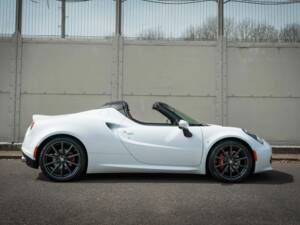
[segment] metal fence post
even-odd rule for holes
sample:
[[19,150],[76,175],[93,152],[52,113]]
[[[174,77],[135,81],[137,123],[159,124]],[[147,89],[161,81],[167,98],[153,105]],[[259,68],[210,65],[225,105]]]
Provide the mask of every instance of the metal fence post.
[[14,55],[13,64],[14,70],[13,68],[12,85],[13,85],[12,89],[13,113],[12,111],[13,116],[12,139],[13,142],[19,142],[20,140],[20,110],[21,100],[20,102],[21,94],[21,77],[22,55],[22,38],[21,34],[22,30],[22,0],[17,0],[16,3],[16,18],[14,40]]
[[65,30],[66,26],[66,0],[61,0],[61,38],[65,38],[66,34],[66,28]]
[[111,84],[112,100],[121,100],[122,98],[123,68],[123,48],[124,44],[122,34],[122,0],[116,0],[116,14],[115,35],[112,44],[113,53],[112,60],[112,75]]
[[217,53],[216,86],[216,122],[221,123],[219,124],[226,125],[227,123],[227,79],[226,72],[227,74],[226,59],[226,38],[224,38],[224,0],[218,0],[218,26],[217,49]]

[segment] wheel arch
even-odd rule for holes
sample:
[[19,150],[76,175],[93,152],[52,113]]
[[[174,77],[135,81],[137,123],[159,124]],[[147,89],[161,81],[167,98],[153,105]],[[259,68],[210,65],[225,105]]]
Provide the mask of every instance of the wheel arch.
[[39,158],[42,150],[45,145],[50,141],[56,138],[70,138],[75,140],[80,144],[84,151],[86,156],[87,161],[85,171],[86,172],[88,164],[88,156],[86,148],[82,141],[78,138],[70,134],[61,133],[59,134],[54,134],[48,137],[41,141],[41,142],[37,147],[37,157],[36,162],[37,160],[37,164],[39,167]]
[[255,163],[253,150],[249,144],[244,140],[240,138],[234,137],[228,137],[218,140],[214,143],[213,143],[209,149],[205,162],[205,170],[206,174],[210,174],[208,167],[209,158],[211,153],[215,146],[222,142],[227,141],[237,141],[245,145],[251,153],[252,161],[252,168],[251,172],[253,173],[255,170]]

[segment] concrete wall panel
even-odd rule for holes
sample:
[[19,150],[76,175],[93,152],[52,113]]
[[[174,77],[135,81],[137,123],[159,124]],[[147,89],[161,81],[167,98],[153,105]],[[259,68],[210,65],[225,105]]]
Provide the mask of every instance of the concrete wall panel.
[[0,91],[3,92],[8,92],[9,90],[9,86],[11,82],[11,77],[13,74],[12,68],[14,61],[14,55],[13,53],[15,49],[13,43],[7,42],[1,42],[0,40]]
[[90,95],[30,95],[22,95],[21,102],[21,116],[20,135],[23,139],[26,130],[32,120],[32,115],[35,114],[55,115],[73,113],[99,108],[106,102],[110,101],[110,96]]
[[14,103],[13,101],[14,81],[15,52],[16,49],[12,40],[10,41],[2,41],[1,39],[0,44],[0,141],[13,141],[13,130],[12,132],[13,124],[13,115]]
[[125,45],[124,50],[124,88],[123,86],[124,93],[143,94],[148,94],[152,93],[159,94],[197,95],[215,95],[215,81],[216,59],[216,51],[215,47],[203,46],[181,46],[171,45],[167,46],[147,45]]
[[300,48],[282,47],[228,47],[227,58],[228,64],[227,68],[228,80],[228,86],[227,95],[229,96],[228,107],[228,125],[243,127],[249,129],[264,137],[272,143],[285,144],[300,144],[300,118],[299,114],[300,108],[300,60]]
[[243,95],[266,96],[300,96],[300,90],[299,86],[300,82],[300,48],[265,48],[261,47],[257,48],[237,48],[230,47],[228,50],[228,93],[230,95],[245,96]]
[[29,43],[23,43],[22,64],[22,91],[32,93],[61,93],[65,92],[70,93],[111,93],[111,73],[112,61],[111,45],[91,44],[83,44],[69,43],[65,44],[59,43]]
[[268,98],[239,98],[235,97],[233,98],[229,98],[228,105],[228,124],[231,126],[241,127],[252,131],[263,137],[267,140],[275,144],[300,144],[300,99]]
[[0,141],[8,141],[12,140],[11,133],[12,123],[12,113],[10,110],[10,103],[9,94],[5,93],[0,93]]

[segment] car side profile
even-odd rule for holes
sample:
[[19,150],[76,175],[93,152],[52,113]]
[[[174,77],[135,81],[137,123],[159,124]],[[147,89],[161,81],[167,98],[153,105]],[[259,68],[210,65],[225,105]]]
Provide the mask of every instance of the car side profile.
[[174,173],[209,174],[221,181],[228,182],[238,182],[246,178],[252,173],[267,171],[272,169],[271,162],[272,149],[266,141],[247,131],[239,128],[200,123],[187,115],[165,103],[159,102],[154,103],[153,108],[164,116],[170,122],[162,123],[152,123],[138,121],[132,117],[128,105],[125,101],[109,102],[98,109],[78,113],[54,116],[33,115],[33,120],[27,131],[22,145],[23,159],[30,166],[34,168],[40,167],[44,175],[54,181],[67,181],[79,178],[86,173]]

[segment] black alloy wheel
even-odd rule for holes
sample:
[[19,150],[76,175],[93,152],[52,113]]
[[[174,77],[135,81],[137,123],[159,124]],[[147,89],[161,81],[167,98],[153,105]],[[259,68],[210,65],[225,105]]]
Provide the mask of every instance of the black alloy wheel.
[[228,140],[219,143],[213,148],[208,160],[209,160],[209,172],[216,178],[222,181],[227,182],[238,182],[246,178],[251,173],[252,169],[253,161],[250,149],[242,143],[238,141],[232,140]]
[[67,181],[75,179],[80,177],[85,171],[87,160],[84,148],[74,139],[67,137],[58,138],[60,137],[51,140],[44,146],[40,155],[40,163],[41,169],[44,175],[50,179],[56,181]]

